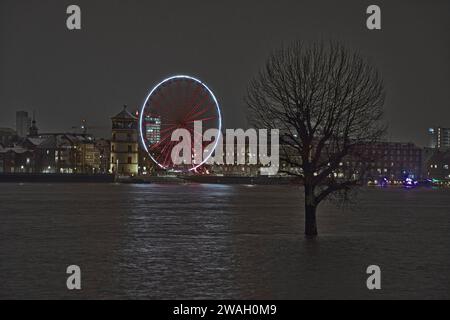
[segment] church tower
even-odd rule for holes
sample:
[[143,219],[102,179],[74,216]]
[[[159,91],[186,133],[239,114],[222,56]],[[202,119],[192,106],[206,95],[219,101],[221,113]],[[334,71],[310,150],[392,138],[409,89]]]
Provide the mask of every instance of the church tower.
[[37,127],[36,122],[35,112],[33,112],[33,118],[31,127],[29,129],[29,137],[37,137],[38,135],[38,131],[39,131]]
[[127,110],[127,106],[124,106],[123,110],[118,114],[112,118],[112,129],[111,152],[111,172],[116,174],[130,176],[134,176],[138,174],[139,137],[138,134],[138,119]]

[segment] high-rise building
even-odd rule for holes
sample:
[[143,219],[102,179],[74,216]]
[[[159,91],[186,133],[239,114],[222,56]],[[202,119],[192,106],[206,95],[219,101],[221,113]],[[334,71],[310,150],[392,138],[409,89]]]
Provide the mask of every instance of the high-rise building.
[[28,112],[24,111],[19,111],[17,112],[16,113],[16,131],[18,136],[23,138],[27,136],[29,132],[29,130],[31,126],[31,119],[29,116]]
[[138,174],[138,161],[139,149],[138,122],[137,118],[130,113],[125,105],[124,110],[112,118],[112,129],[111,152],[111,172],[122,175],[134,176]]
[[430,147],[436,149],[450,149],[450,128],[446,128],[439,127],[435,128],[431,128],[429,129],[429,133],[431,140]]
[[146,115],[145,118],[145,132],[147,143],[152,145],[155,144],[159,143],[161,139],[161,118],[158,116]]

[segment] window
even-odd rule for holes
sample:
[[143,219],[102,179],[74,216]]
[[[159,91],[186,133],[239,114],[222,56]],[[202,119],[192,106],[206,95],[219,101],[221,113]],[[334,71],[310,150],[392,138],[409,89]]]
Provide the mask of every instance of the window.
[[132,157],[128,157],[128,164],[132,164]]
[[128,147],[128,153],[132,153],[133,151],[132,152],[132,147],[130,144]]

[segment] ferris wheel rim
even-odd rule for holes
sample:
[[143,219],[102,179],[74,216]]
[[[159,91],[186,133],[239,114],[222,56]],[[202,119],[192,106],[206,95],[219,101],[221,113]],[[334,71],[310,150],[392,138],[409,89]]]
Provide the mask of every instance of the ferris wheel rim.
[[[189,169],[188,171],[194,171],[196,170],[208,162],[208,161],[217,148],[222,134],[222,115],[220,107],[218,100],[211,89],[202,81],[197,78],[191,76],[185,75],[176,75],[167,78],[160,82],[152,88],[143,103],[140,114],[139,119],[139,126],[141,142],[143,147],[154,163],[158,165],[161,169],[168,170],[170,169],[168,167],[163,165],[153,157],[151,153],[148,149],[147,145],[144,138],[144,131],[143,122],[145,110],[147,106],[148,102],[153,95],[160,87],[169,82],[175,80],[180,80],[184,79],[193,81],[201,86],[206,89],[210,96],[213,100],[217,112],[219,128],[218,127],[219,136],[216,138],[214,146],[211,151],[205,159],[199,164]],[[174,170],[174,172],[182,172],[182,170]]]

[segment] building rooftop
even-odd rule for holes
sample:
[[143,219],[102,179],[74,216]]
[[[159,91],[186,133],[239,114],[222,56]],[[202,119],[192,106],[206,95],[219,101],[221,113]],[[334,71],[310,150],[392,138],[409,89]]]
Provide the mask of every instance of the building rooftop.
[[48,139],[46,138],[28,138],[28,141],[32,143],[33,145],[38,146],[45,142]]
[[20,146],[16,146],[9,148],[3,148],[1,145],[0,147],[0,153],[5,153],[12,152],[17,154],[21,154],[31,151]]
[[137,119],[133,114],[128,111],[127,106],[124,106],[122,111],[112,118],[113,119],[130,120],[135,120]]

